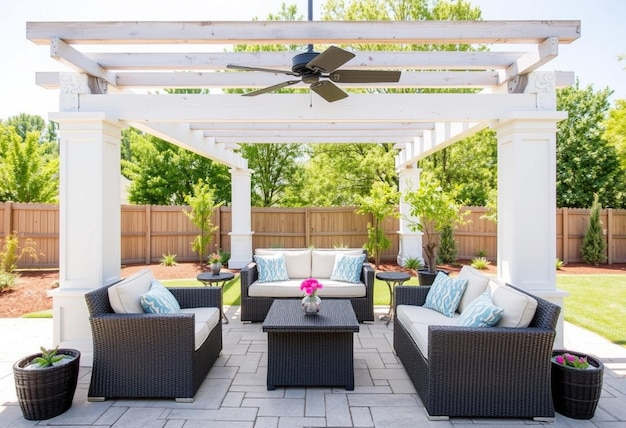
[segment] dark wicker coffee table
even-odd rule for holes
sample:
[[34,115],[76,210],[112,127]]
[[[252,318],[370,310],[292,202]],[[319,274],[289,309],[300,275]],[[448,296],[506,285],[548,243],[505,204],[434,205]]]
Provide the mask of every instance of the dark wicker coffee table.
[[349,300],[323,300],[319,314],[307,317],[302,310],[300,300],[291,300],[277,299],[273,303],[263,323],[263,331],[268,333],[268,353],[267,390],[273,390],[278,386],[345,386],[346,390],[354,390],[353,333],[360,331],[355,313]]

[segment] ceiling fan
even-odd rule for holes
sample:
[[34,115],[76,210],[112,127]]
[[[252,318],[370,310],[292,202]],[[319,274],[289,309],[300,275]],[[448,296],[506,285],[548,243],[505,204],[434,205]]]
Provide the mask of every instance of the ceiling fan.
[[[231,64],[226,65],[228,69],[251,71],[259,71],[284,74],[301,78],[297,80],[290,80],[264,88],[242,94],[246,96],[254,96],[278,90],[302,82],[309,85],[310,89],[330,103],[348,97],[348,94],[333,83],[360,83],[399,82],[401,71],[367,70],[337,70],[343,65],[353,58],[355,54],[332,45],[322,53],[315,52],[312,44],[309,44],[306,52],[295,55],[292,60],[292,71],[253,67]],[[308,0],[308,21],[312,21],[312,0]]]
[[337,69],[353,58],[355,54],[332,45],[322,53],[315,52],[312,45],[308,45],[308,50],[292,57],[292,71],[252,67],[232,64],[228,64],[227,68],[240,70],[278,73],[301,78],[297,80],[290,80],[264,88],[243,94],[245,96],[254,96],[278,90],[285,87],[297,84],[301,82],[308,84],[311,89],[327,101],[332,102],[348,97],[348,94],[333,83],[365,83],[388,82],[399,82],[401,71],[371,70],[343,70]]

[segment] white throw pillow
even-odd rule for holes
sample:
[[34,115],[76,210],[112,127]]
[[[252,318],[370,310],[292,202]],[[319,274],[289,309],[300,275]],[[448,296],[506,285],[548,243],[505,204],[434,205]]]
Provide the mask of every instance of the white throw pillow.
[[500,320],[496,325],[499,327],[528,327],[534,316],[538,302],[535,299],[508,286],[497,283],[496,281],[490,280],[489,285],[489,289],[492,301],[497,306],[504,309]]
[[118,283],[113,285],[108,288],[109,301],[114,312],[119,313],[145,313],[141,303],[141,296],[150,290],[151,285],[153,278],[152,271],[145,269],[126,278]]

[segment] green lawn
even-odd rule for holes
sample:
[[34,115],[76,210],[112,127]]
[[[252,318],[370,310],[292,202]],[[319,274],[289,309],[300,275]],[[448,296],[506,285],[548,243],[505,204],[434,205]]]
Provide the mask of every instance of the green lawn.
[[564,300],[564,308],[565,320],[574,324],[595,332],[615,343],[624,346],[626,345],[626,326],[623,321],[626,317],[626,276],[609,274],[595,275],[576,275],[558,274],[557,279],[557,288],[570,294]]

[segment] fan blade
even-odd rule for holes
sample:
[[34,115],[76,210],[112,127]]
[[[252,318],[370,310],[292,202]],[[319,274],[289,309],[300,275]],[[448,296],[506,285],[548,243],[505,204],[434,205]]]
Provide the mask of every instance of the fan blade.
[[243,66],[232,64],[227,64],[226,68],[231,69],[250,71],[260,71],[265,72],[282,74],[294,76],[300,76],[299,74],[289,70],[270,69],[264,68],[255,67]]
[[311,84],[310,87],[313,91],[329,102],[332,102],[348,97],[348,94],[346,93],[330,81],[325,80],[317,83]]
[[350,83],[365,83],[388,82],[398,82],[400,78],[401,72],[397,71],[369,70],[337,70],[329,75],[329,77],[333,82]]
[[332,72],[356,56],[354,54],[334,46],[330,46],[329,48],[307,63],[306,67],[312,70],[328,73]]
[[282,88],[296,84],[302,82],[299,80],[293,80],[291,81],[287,81],[274,85],[268,87],[253,91],[242,94],[244,96],[254,96],[278,90]]

